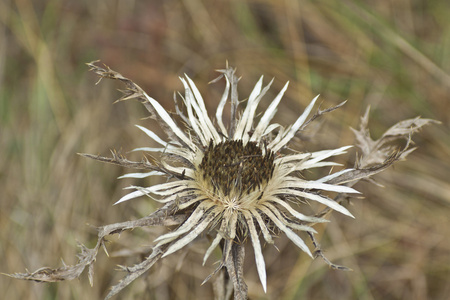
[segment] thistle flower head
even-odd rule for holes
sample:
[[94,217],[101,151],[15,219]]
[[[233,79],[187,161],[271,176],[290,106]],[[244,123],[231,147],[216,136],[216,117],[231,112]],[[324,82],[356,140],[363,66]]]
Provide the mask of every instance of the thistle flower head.
[[[221,246],[223,255],[221,268],[225,263],[234,244],[249,241],[253,248],[257,269],[262,286],[266,291],[266,274],[261,239],[272,245],[274,233],[283,233],[299,248],[312,257],[311,251],[296,231],[316,232],[311,225],[328,220],[305,214],[302,210],[308,201],[315,201],[348,216],[353,216],[346,208],[324,195],[323,191],[342,193],[358,193],[353,189],[346,186],[331,184],[333,178],[346,172],[346,170],[315,180],[305,180],[301,174],[307,169],[337,165],[328,158],[344,153],[349,147],[314,152],[288,151],[287,146],[291,141],[317,114],[310,116],[318,97],[314,98],[294,123],[286,127],[271,122],[288,85],[287,83],[261,115],[257,107],[273,82],[263,87],[263,77],[257,82],[244,106],[239,101],[237,91],[238,80],[233,69],[227,68],[219,71],[226,81],[225,90],[218,104],[214,119],[210,118],[201,94],[189,76],[180,79],[185,89],[183,98],[184,110],[177,105],[177,113],[184,123],[181,127],[159,103],[135,86],[133,97],[137,93],[168,136],[164,139],[145,127],[137,126],[162,147],[157,148],[139,148],[135,150],[161,153],[161,160],[154,163],[159,167],[147,173],[133,173],[122,176],[140,178],[151,176],[167,176],[168,182],[146,187],[132,186],[133,191],[121,198],[118,203],[142,196],[147,196],[166,205],[176,208],[176,213],[186,215],[185,221],[176,229],[157,238],[155,247],[163,250],[162,258],[179,250],[201,235],[209,234],[214,237],[204,256],[204,262],[216,247]],[[227,125],[222,119],[224,108],[229,100],[231,109],[230,121]]]

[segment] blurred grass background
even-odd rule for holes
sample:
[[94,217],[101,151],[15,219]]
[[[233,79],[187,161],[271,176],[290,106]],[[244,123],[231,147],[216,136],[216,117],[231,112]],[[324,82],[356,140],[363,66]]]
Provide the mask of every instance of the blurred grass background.
[[[320,259],[312,261],[282,237],[277,242],[278,251],[272,247],[265,248],[268,276],[268,294],[263,293],[253,264],[252,249],[247,251],[246,274],[250,299],[448,299],[450,292],[450,140],[449,136],[450,104],[450,3],[444,0],[324,1],[267,0],[227,1],[176,0],[158,1],[60,1],[2,0],[0,8],[0,273],[32,271],[43,266],[55,267],[76,262],[77,240],[91,247],[96,243],[96,231],[86,224],[98,226],[140,217],[155,209],[154,204],[144,199],[113,207],[130,182],[116,180],[125,170],[78,157],[79,152],[108,155],[109,149],[121,149],[126,152],[149,141],[133,124],[149,125],[144,109],[136,102],[111,104],[119,95],[120,84],[104,81],[96,86],[97,77],[87,71],[85,63],[98,59],[135,81],[168,109],[173,109],[172,92],[183,88],[177,77],[185,72],[196,81],[211,111],[218,102],[224,84],[206,85],[216,76],[214,69],[223,68],[226,60],[242,75],[240,95],[244,99],[261,74],[276,78],[272,93],[276,93],[288,79],[291,83],[277,114],[277,121],[284,124],[294,121],[312,97],[319,93],[327,107],[349,99],[343,108],[328,115],[311,142],[321,148],[332,148],[353,143],[350,126],[356,128],[367,106],[371,106],[371,128],[374,138],[400,120],[419,116],[440,120],[442,124],[429,127],[414,138],[419,147],[408,159],[375,178],[384,188],[361,182],[357,187],[366,197],[351,202],[355,220],[335,214],[320,240],[327,256],[334,262],[353,268],[353,272],[332,271]],[[215,267],[210,260],[205,267],[199,267],[206,244],[201,242],[187,253],[169,257],[119,295],[118,299],[211,299],[211,284],[199,285]],[[86,273],[72,282],[41,284],[0,277],[0,289],[3,299],[100,299],[121,276],[115,269],[116,264],[133,264],[139,260],[117,256],[108,259],[101,252],[95,267],[94,286],[90,288]],[[151,232],[139,231],[124,233],[109,246],[109,251],[124,249],[147,249],[160,229]],[[353,161],[354,151],[346,158]],[[268,106],[270,96],[261,105]]]

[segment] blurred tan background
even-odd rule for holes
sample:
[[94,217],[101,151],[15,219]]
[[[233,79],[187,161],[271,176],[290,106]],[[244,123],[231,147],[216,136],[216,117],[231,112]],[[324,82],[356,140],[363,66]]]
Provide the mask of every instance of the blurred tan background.
[[[270,96],[278,92],[287,80],[292,82],[282,103],[275,120],[285,125],[293,122],[313,96],[320,93],[325,108],[349,99],[345,106],[322,119],[320,128],[310,141],[310,148],[333,148],[354,143],[350,127],[358,128],[359,118],[370,104],[371,130],[375,138],[397,121],[418,116],[439,120],[443,124],[430,126],[413,138],[419,147],[408,159],[376,177],[384,188],[365,182],[356,185],[366,198],[353,200],[350,209],[357,219],[334,214],[331,226],[319,229],[322,246],[331,261],[352,268],[353,272],[331,271],[321,259],[312,261],[291,243],[282,238],[277,240],[278,251],[272,247],[265,248],[268,276],[268,293],[264,294],[256,274],[251,250],[247,251],[246,276],[250,299],[448,299],[450,295],[450,134],[450,2],[443,0],[332,1],[257,0],[211,1],[192,0],[140,1],[59,1],[1,0],[0,8],[0,273],[31,271],[44,266],[55,267],[76,262],[77,241],[91,247],[95,245],[97,232],[91,227],[138,218],[151,212],[157,206],[144,198],[117,206],[112,206],[125,192],[121,189],[133,182],[115,180],[127,170],[82,158],[75,153],[108,154],[110,149],[121,149],[125,153],[136,147],[148,146],[149,141],[133,124],[145,125],[146,110],[136,101],[112,104],[120,95],[116,90],[124,86],[104,80],[96,86],[97,77],[87,71],[85,63],[98,59],[133,80],[168,109],[173,109],[172,92],[183,88],[177,77],[186,73],[197,82],[211,112],[220,99],[223,83],[207,85],[216,75],[214,69],[223,68],[227,59],[240,75],[240,98],[244,99],[261,74],[276,78]],[[169,257],[120,294],[118,299],[212,299],[211,284],[199,285],[215,267],[210,259],[204,268],[199,265],[207,245],[201,242],[186,253]],[[19,281],[0,275],[0,299],[101,299],[123,275],[116,271],[116,264],[135,264],[140,258],[121,258],[120,252],[109,259],[101,252],[95,265],[94,286],[90,288],[87,273],[75,281],[49,284]],[[160,229],[151,231],[137,230],[114,238],[108,248],[112,252],[121,250],[138,251],[148,248]],[[354,149],[345,159],[351,164],[355,157]],[[261,106],[266,108],[272,99],[268,96]]]

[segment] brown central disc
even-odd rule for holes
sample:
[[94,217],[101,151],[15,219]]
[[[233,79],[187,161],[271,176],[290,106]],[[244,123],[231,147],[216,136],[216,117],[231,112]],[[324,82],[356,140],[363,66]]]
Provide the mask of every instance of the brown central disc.
[[219,189],[227,196],[233,188],[241,194],[249,193],[267,182],[271,178],[274,168],[274,152],[267,150],[264,156],[262,149],[254,142],[249,142],[244,146],[241,140],[224,141],[214,146],[211,141],[198,168],[202,171],[204,180],[210,180],[215,192]]

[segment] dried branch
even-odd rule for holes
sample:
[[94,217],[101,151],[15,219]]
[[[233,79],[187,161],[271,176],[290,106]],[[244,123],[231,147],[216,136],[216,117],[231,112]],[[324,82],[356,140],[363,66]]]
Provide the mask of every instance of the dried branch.
[[127,168],[142,170],[147,170],[158,171],[174,177],[180,179],[184,179],[185,175],[181,173],[177,173],[167,169],[160,163],[155,161],[152,163],[146,158],[139,162],[128,160],[126,157],[114,150],[111,150],[112,156],[111,158],[102,156],[83,153],[77,153],[81,156],[92,159],[102,162],[116,165]]
[[[398,140],[405,140],[409,141],[411,136],[426,125],[434,123],[438,124],[441,122],[429,119],[423,119],[419,117],[398,122],[386,131],[378,140],[374,140],[370,137],[370,133],[368,127],[370,106],[366,111],[363,117],[361,117],[360,129],[358,130],[352,129],[355,135],[356,141],[356,145],[362,152],[362,153],[358,160],[359,166],[363,168],[368,166],[382,163],[389,156],[390,156],[394,149],[391,143]],[[398,159],[403,159],[415,149],[404,149]]]
[[81,156],[92,159],[102,162],[117,165],[124,167],[133,169],[146,170],[150,170],[164,172],[163,167],[151,163],[147,160],[143,160],[140,162],[131,161],[121,154],[119,154],[114,150],[110,152],[112,153],[112,157],[110,158],[102,156],[83,153],[77,153]]
[[327,109],[321,110],[319,106],[318,110],[313,114],[315,115],[312,116],[306,121],[304,123],[297,131],[296,133],[298,133],[305,129],[308,125],[316,119],[327,113],[331,112],[343,106],[347,101],[348,100],[344,101],[335,106],[331,107]]
[[[137,220],[118,223],[102,226],[97,228],[98,234],[98,240],[96,245],[93,249],[89,249],[80,243],[81,252],[78,256],[78,263],[73,266],[64,266],[59,268],[53,269],[45,267],[32,272],[9,274],[4,274],[14,278],[39,282],[53,282],[71,280],[79,277],[83,272],[86,267],[89,267],[88,275],[91,286],[93,283],[93,265],[96,259],[100,246],[106,250],[105,242],[107,236],[140,227],[157,226],[167,226],[178,225],[185,221],[187,217],[186,215],[169,215],[170,212],[174,211],[174,204],[167,204],[150,215]],[[141,274],[150,268],[160,257],[160,250],[155,248],[151,256],[143,262],[135,267],[137,271],[136,272]],[[134,277],[128,274],[124,280],[114,287],[108,296],[113,295],[122,289],[138,276]],[[135,270],[131,268],[129,270]]]
[[[372,176],[386,169],[392,165],[397,161],[405,159],[416,148],[409,148],[412,142],[411,138],[412,134],[416,133],[424,126],[433,123],[441,123],[430,119],[423,119],[419,117],[399,122],[390,128],[377,140],[371,140],[368,127],[369,113],[369,107],[361,119],[360,130],[356,130],[352,129],[355,134],[356,140],[356,144],[362,151],[355,164],[356,168],[331,179],[325,182],[331,184],[344,184],[348,186],[352,186],[363,179],[368,179]],[[333,264],[324,255],[318,244],[313,236],[309,235],[316,249],[315,255],[321,257],[332,269],[347,269],[346,267]],[[395,149],[389,144],[400,139],[406,139],[406,145],[401,149]],[[315,217],[322,218],[333,212],[331,208],[327,207],[315,215]],[[341,204],[348,196],[344,194],[338,194],[334,200]]]
[[[384,170],[399,160],[405,159],[416,148],[409,148],[412,143],[411,136],[418,131],[424,126],[433,123],[439,123],[438,121],[427,119],[423,119],[419,117],[399,122],[390,128],[377,140],[372,140],[368,129],[369,109],[367,109],[361,120],[360,130],[356,130],[352,129],[355,134],[356,142],[356,146],[361,149],[362,153],[357,158],[355,165],[355,170],[342,174],[326,182],[332,184],[342,184],[346,183],[349,186],[353,185],[359,180],[368,178]],[[406,140],[406,145],[401,149],[396,149],[389,144],[400,139]]]
[[92,71],[101,77],[97,84],[103,78],[118,80],[122,82],[126,85],[127,90],[119,90],[124,95],[115,102],[122,101],[132,99],[136,99],[140,101],[145,107],[149,111],[151,118],[155,119],[166,134],[172,141],[177,141],[184,145],[184,142],[177,137],[170,128],[167,123],[163,121],[152,105],[149,101],[149,98],[154,99],[149,96],[135,83],[131,80],[125,77],[121,74],[111,69],[106,65],[102,67],[95,65],[99,62],[99,60],[87,63],[91,71]]
[[[79,260],[76,265],[72,266],[65,266],[55,269],[53,269],[46,267],[41,268],[33,272],[20,273],[10,274],[3,274],[10,277],[18,279],[34,281],[39,282],[56,282],[60,281],[71,280],[79,277],[87,266],[91,266],[95,260],[99,248],[103,241],[99,240],[96,247],[93,249],[89,249],[80,243],[79,246],[81,249],[81,253],[77,255]],[[89,280],[92,286],[93,282],[93,269],[90,268],[89,273]]]
[[333,184],[347,184],[347,186],[353,186],[358,180],[369,178],[369,177],[381,172],[389,167],[397,161],[401,159],[407,151],[412,149],[407,149],[409,142],[406,147],[402,150],[398,150],[389,155],[382,163],[368,167],[364,168],[358,168],[342,174],[342,175],[338,176],[326,181],[326,183]]
[[226,269],[234,288],[234,300],[247,300],[248,288],[244,280],[243,273],[243,269],[245,253],[245,248],[243,244],[237,242],[233,242],[232,244],[230,253],[225,262]]
[[[236,119],[237,114],[237,110],[239,102],[238,97],[237,85],[240,79],[235,75],[236,69],[230,68],[227,63],[226,69],[224,69],[216,70],[224,75],[230,83],[231,87],[231,102],[230,100],[231,105],[230,120],[229,136],[232,137],[234,134],[236,127],[237,117]],[[215,82],[221,78],[222,78],[222,75],[217,78],[211,81],[210,83],[211,83]]]
[[353,271],[350,268],[332,263],[331,261],[326,258],[324,254],[322,249],[321,249],[320,245],[317,241],[314,236],[311,232],[307,232],[312,241],[313,244],[315,248],[315,250],[313,254],[314,256],[314,258],[320,257],[328,264],[330,268],[337,270],[346,271]]
[[137,278],[147,271],[160,259],[168,245],[164,245],[166,246],[155,248],[153,249],[152,254],[140,263],[132,267],[119,266],[122,270],[127,272],[127,275],[117,284],[112,287],[111,290],[105,298],[105,300],[109,299],[118,293],[126,287]]

